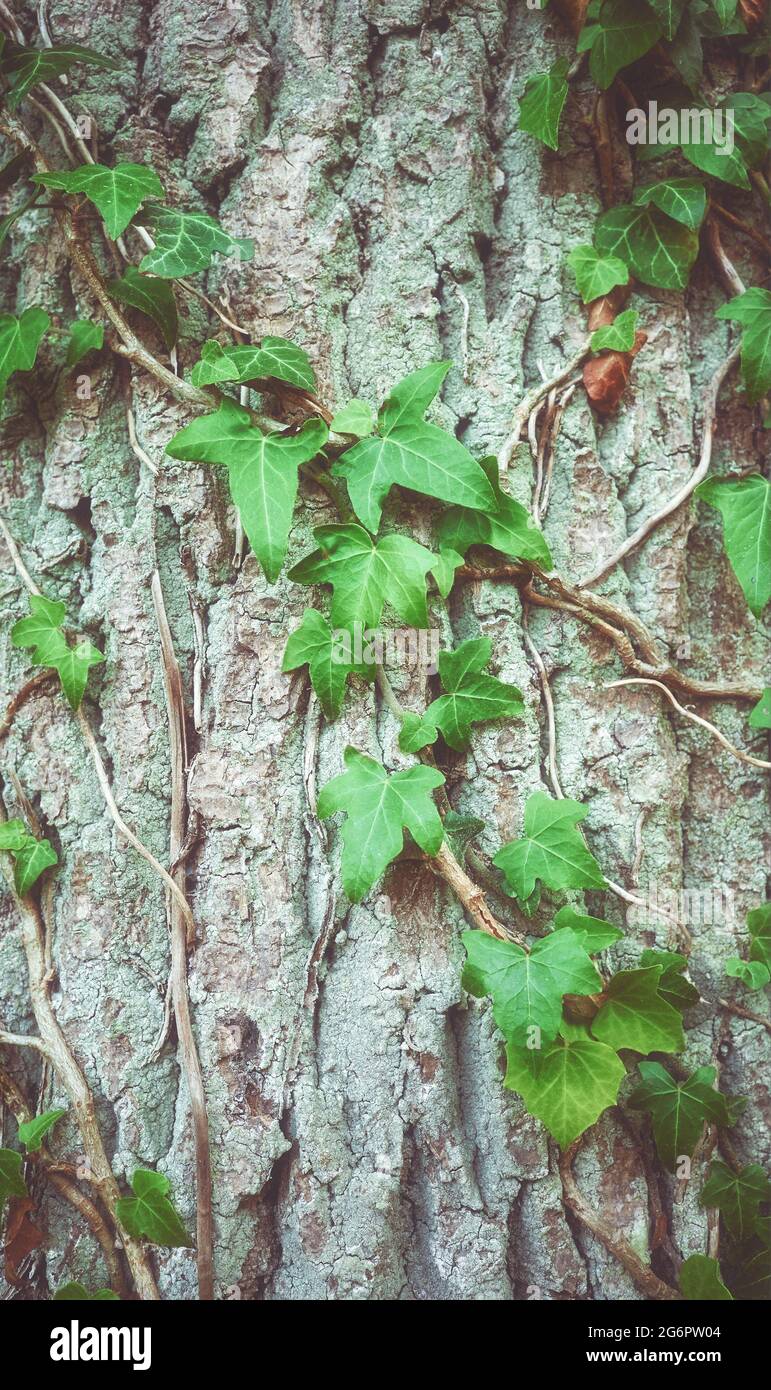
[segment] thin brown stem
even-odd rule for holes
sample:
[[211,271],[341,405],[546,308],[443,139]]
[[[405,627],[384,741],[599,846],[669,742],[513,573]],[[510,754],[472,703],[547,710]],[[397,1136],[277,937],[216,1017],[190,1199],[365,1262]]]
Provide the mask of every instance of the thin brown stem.
[[[191,1019],[187,967],[187,948],[193,944],[186,929],[192,913],[186,919],[175,896],[170,902],[172,970],[171,981],[174,1012],[184,1071],[188,1085],[195,1141],[197,1209],[197,1262],[200,1299],[213,1301],[213,1246],[212,1181],[208,1119],[202,1070]],[[180,895],[184,892],[185,874],[182,856],[186,829],[186,756],[184,703],[181,678],[167,617],[158,570],[152,577],[152,594],[161,647],[169,735],[171,782],[170,859],[178,865],[172,872]]]

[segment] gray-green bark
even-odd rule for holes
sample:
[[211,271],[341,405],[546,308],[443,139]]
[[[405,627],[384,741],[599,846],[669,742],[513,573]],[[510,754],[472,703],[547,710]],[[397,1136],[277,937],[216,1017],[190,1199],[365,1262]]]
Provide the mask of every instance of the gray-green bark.
[[[194,656],[191,598],[206,631],[202,729],[191,733],[190,807],[201,821],[186,880],[200,939],[191,960],[191,995],[212,1123],[217,1295],[271,1299],[524,1299],[535,1285],[546,1299],[639,1297],[625,1270],[565,1214],[555,1159],[542,1129],[502,1087],[499,1041],[488,1009],[460,991],[462,911],[424,865],[406,860],[356,909],[347,907],[335,872],[335,832],[327,848],[308,811],[302,767],[316,729],[304,679],[280,674],[283,645],[311,596],[284,577],[269,587],[252,559],[233,568],[233,518],[220,472],[163,458],[165,443],[190,417],[139,370],[130,379],[139,442],[159,470],[155,481],[129,447],[125,416],[128,369],[105,351],[84,402],[47,349],[42,371],[9,391],[1,506],[31,569],[107,653],[89,704],[123,815],[160,859],[168,863],[169,771],[166,711],[149,579],[158,565],[190,707]],[[573,353],[587,331],[564,256],[590,234],[600,207],[588,88],[571,106],[556,157],[516,130],[516,94],[572,42],[553,18],[495,0],[445,5],[417,0],[301,0],[92,5],[54,0],[52,34],[122,57],[122,73],[74,78],[65,97],[97,122],[101,156],[154,163],[172,200],[207,208],[257,245],[251,264],[220,261],[207,286],[254,339],[268,332],[296,339],[310,350],[326,402],[381,398],[392,381],[433,358],[454,359],[438,417],[479,454],[499,450],[523,391]],[[530,630],[552,678],[562,788],[589,806],[588,841],[608,876],[632,890],[731,890],[736,920],[694,925],[691,975],[705,1000],[688,1015],[688,1063],[720,1062],[722,1088],[751,1097],[734,1139],[742,1158],[766,1161],[762,1028],[719,1012],[724,960],[745,945],[744,912],[766,898],[768,818],[762,779],[648,691],[602,689],[623,671],[606,643],[570,618],[533,609]],[[188,1106],[173,1042],[155,1056],[170,960],[163,889],[152,872],[116,837],[75,725],[61,700],[43,694],[27,705],[4,749],[4,773],[14,771],[62,856],[52,904],[57,1013],[92,1085],[116,1175],[155,1165],[169,1175],[187,1227],[194,1226],[193,1154]],[[558,570],[584,576],[689,475],[698,455],[701,393],[728,346],[729,326],[712,318],[723,295],[705,261],[686,296],[647,290],[638,303],[649,337],[617,416],[599,425],[579,388],[563,420],[545,529]],[[717,515],[688,505],[607,581],[606,592],[629,603],[691,675],[761,682],[766,649],[722,553]],[[492,636],[497,674],[524,690],[527,718],[476,733],[469,757],[452,759],[447,782],[455,808],[483,817],[487,852],[519,833],[526,795],[547,785],[545,712],[515,586],[465,586],[434,619],[447,637]],[[640,1124],[609,1112],[587,1139],[576,1169],[592,1203],[647,1259],[650,1221]],[[0,268],[5,310],[38,301],[64,323],[93,310],[44,211],[23,219]],[[61,1200],[39,1185],[48,1240],[31,1273],[39,1295],[72,1277],[96,1287],[105,1278],[98,1247]],[[359,688],[337,724],[320,729],[318,783],[337,773],[346,743],[400,766],[394,719]],[[6,896],[0,933],[0,1023],[11,1031],[32,1027],[17,920]],[[681,1254],[707,1249],[698,1170],[689,1187],[659,1177]],[[731,382],[723,394],[715,466],[753,462],[752,418]],[[30,672],[7,638],[25,598],[1,547],[3,704]],[[159,1251],[156,1263],[164,1297],[195,1298],[193,1253]],[[306,488],[291,539],[290,563],[307,552],[312,524],[334,519],[327,498]],[[196,301],[183,300],[183,367],[219,326]],[[666,927],[653,919],[629,926],[614,961],[634,963],[641,945],[667,944]],[[746,705],[701,707],[736,743],[747,746]],[[533,461],[522,449],[511,472],[512,491],[530,501]],[[34,1100],[38,1074],[29,1055],[3,1055]],[[621,902],[590,894],[588,908],[625,925]],[[66,1120],[56,1133],[56,1153],[78,1155],[77,1131]],[[402,514],[421,539],[429,535],[430,506]],[[413,709],[425,692],[392,674]],[[54,159],[54,138],[31,115],[30,124]],[[620,187],[629,186],[629,162],[618,150]],[[744,243],[730,244],[748,277]],[[49,1082],[45,1105],[63,1100]]]

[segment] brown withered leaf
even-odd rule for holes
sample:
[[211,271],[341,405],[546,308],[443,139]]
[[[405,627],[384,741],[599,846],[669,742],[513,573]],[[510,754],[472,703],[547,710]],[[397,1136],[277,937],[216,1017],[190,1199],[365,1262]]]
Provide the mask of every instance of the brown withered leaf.
[[32,1220],[30,1214],[33,1209],[33,1201],[28,1197],[13,1198],[9,1207],[4,1252],[6,1277],[9,1283],[17,1287],[24,1282],[20,1277],[20,1270],[25,1257],[43,1244],[43,1234]]
[[568,23],[575,33],[578,33],[583,26],[588,8],[589,0],[554,0],[555,7],[562,17]]
[[746,25],[748,30],[758,27],[764,16],[766,3],[766,0],[740,0],[739,7],[740,14]]
[[616,287],[606,295],[592,301],[587,306],[587,322],[590,333],[595,332],[599,327],[609,326],[623,309],[631,293],[633,287],[632,283]]
[[647,334],[638,330],[633,347],[629,352],[608,351],[600,354],[585,365],[583,373],[583,382],[591,404],[599,415],[609,415],[615,410],[628,382],[633,359],[644,345],[647,340]]

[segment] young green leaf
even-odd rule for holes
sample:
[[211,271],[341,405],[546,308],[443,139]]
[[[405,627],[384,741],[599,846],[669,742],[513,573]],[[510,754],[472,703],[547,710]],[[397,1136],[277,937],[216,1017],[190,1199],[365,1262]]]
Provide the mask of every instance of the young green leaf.
[[629,279],[629,270],[625,262],[614,256],[601,256],[593,246],[581,245],[574,248],[567,257],[567,262],[575,274],[577,289],[584,304],[605,296],[615,287],[627,284]]
[[465,447],[446,431],[425,421],[422,415],[441,384],[449,364],[435,363],[421,369],[398,383],[382,406],[378,418],[378,434],[361,440],[342,455],[332,470],[334,475],[345,478],[352,506],[359,520],[374,534],[378,529],[384,501],[392,486],[399,485],[441,500],[457,502],[466,507],[481,510],[493,508],[495,499],[484,472]]
[[53,1301],[120,1301],[118,1294],[108,1288],[102,1288],[92,1294],[80,1283],[73,1281],[60,1287],[53,1296]]
[[331,431],[340,434],[345,434],[360,438],[367,437],[373,433],[375,426],[375,418],[371,407],[366,403],[353,398],[347,405],[334,415],[330,425]]
[[[425,730],[440,730],[447,744],[458,752],[467,748],[473,724],[504,717],[517,718],[524,714],[521,690],[483,672],[492,655],[492,643],[489,638],[469,639],[452,652],[440,652],[438,664],[442,686],[447,693],[432,702],[425,712],[422,723]],[[426,742],[435,742],[436,732],[432,738],[426,738]]]
[[758,618],[771,597],[771,484],[762,476],[754,474],[740,479],[709,478],[695,488],[696,495],[719,511],[722,517],[725,551],[752,613]]
[[47,839],[37,839],[31,835],[24,823],[19,818],[0,823],[0,849],[11,853],[14,860],[14,878],[17,893],[22,896],[26,895],[46,868],[53,866],[58,862],[58,857]]
[[712,1066],[700,1067],[682,1084],[677,1084],[660,1063],[641,1061],[638,1066],[643,1082],[632,1094],[629,1101],[631,1108],[645,1111],[651,1115],[657,1152],[668,1169],[676,1173],[679,1158],[692,1156],[707,1122],[729,1127],[734,1124],[745,1102],[744,1098],[727,1097],[713,1088],[717,1070]]
[[126,267],[122,278],[108,281],[107,288],[111,296],[120,302],[138,310],[151,319],[160,330],[170,352],[178,338],[178,315],[173,290],[167,281],[153,276],[140,274],[134,267]]
[[77,320],[71,325],[70,336],[66,356],[66,365],[72,369],[89,351],[101,349],[104,337],[104,327],[87,320]]
[[419,847],[429,855],[437,854],[443,839],[442,822],[430,793],[445,782],[444,776],[434,768],[419,766],[388,775],[381,764],[350,747],[344,753],[346,771],[326,784],[319,794],[317,808],[319,819],[325,819],[339,810],[347,814],[342,830],[343,849],[341,867],[345,891],[352,902],[360,902],[403,849],[403,827],[408,830]]
[[130,1181],[134,1196],[130,1198],[119,1198],[116,1205],[118,1219],[128,1234],[138,1239],[144,1238],[154,1244],[170,1247],[190,1247],[192,1243],[169,1197],[170,1182],[163,1174],[150,1170],[137,1169]]
[[536,942],[529,953],[518,945],[497,939],[480,931],[465,931],[462,936],[468,958],[462,980],[464,988],[476,997],[492,996],[494,1020],[508,1042],[516,1046],[538,1049],[556,1038],[562,1018],[562,999],[565,994],[594,995],[602,988],[597,969],[570,930],[552,934]]
[[599,218],[595,232],[595,241],[599,252],[621,258],[642,283],[662,288],[681,290],[686,287],[691,268],[698,254],[699,242],[695,232],[664,214],[655,206],[622,205],[611,209]]
[[771,729],[771,687],[766,687],[760,699],[751,712],[748,721],[750,727],[758,729]]
[[570,66],[568,59],[559,58],[547,73],[535,74],[529,77],[523,94],[519,101],[519,128],[537,138],[555,152],[559,145],[559,127],[562,113],[568,94],[567,74]]
[[556,913],[553,924],[554,930],[570,929],[586,952],[591,955],[605,950],[625,935],[622,931],[603,920],[580,913],[570,906],[565,906]]
[[251,260],[254,251],[253,242],[249,239],[235,238],[224,230],[215,219],[201,212],[184,212],[151,202],[144,211],[143,219],[147,221],[156,244],[154,249],[145,255],[139,266],[140,271],[168,279],[177,278],[209,268],[215,252],[224,255],[238,255],[241,260]]
[[108,236],[114,240],[122,234],[145,199],[163,197],[164,189],[155,171],[141,164],[120,163],[113,168],[97,164],[87,164],[71,171],[47,172],[33,176],[32,182],[70,194],[82,193],[97,207],[104,221]]
[[659,17],[641,0],[605,0],[599,11],[599,22],[585,25],[579,36],[577,46],[578,53],[590,50],[590,69],[592,77],[603,90],[609,88],[619,71],[637,60],[652,48],[664,32],[664,27]]
[[771,1186],[761,1167],[755,1164],[744,1167],[739,1173],[735,1173],[719,1160],[713,1160],[709,1177],[701,1193],[701,1204],[706,1207],[716,1207],[720,1212],[729,1231],[740,1240],[754,1233],[760,1205],[771,1200]]
[[[325,617],[316,610],[306,607],[301,625],[288,639],[281,669],[287,673],[307,664],[312,684],[326,717],[335,720],[341,712],[347,678],[353,673],[363,674],[365,669],[350,660],[351,655],[349,633],[334,633]],[[374,668],[370,668],[367,674],[374,674]]]
[[1,1219],[5,1200],[11,1197],[23,1197],[27,1195],[27,1188],[22,1175],[22,1156],[16,1151],[0,1148],[0,1217]]
[[746,961],[737,957],[726,959],[725,970],[727,976],[740,980],[749,990],[754,991],[765,988],[771,980],[771,972],[765,964],[759,961]]
[[58,672],[63,691],[72,709],[78,710],[85,690],[90,667],[105,661],[103,656],[87,638],[71,648],[61,628],[65,613],[65,606],[61,602],[48,600],[38,594],[29,597],[30,616],[15,623],[11,631],[11,642],[16,647],[32,647],[32,664],[52,667]]
[[9,314],[0,314],[0,403],[3,397],[8,380],[14,372],[20,370],[27,371],[34,367],[40,342],[50,323],[49,315],[38,307],[33,306],[24,310],[19,317]]
[[543,793],[537,791],[528,798],[525,813],[523,838],[506,845],[498,852],[493,861],[504,873],[509,890],[520,900],[529,899],[539,879],[551,889],[586,888],[604,888],[606,882],[594,857],[587,848],[577,825],[588,813],[588,809],[570,798],[555,800]]
[[592,1035],[616,1049],[624,1048],[646,1054],[653,1051],[668,1053],[683,1051],[685,1043],[680,1013],[658,993],[663,968],[657,966],[651,968],[621,971],[614,975],[604,990],[604,1003],[591,1023]]
[[329,583],[333,588],[331,623],[337,627],[350,627],[357,622],[365,628],[377,628],[385,602],[389,603],[406,624],[418,628],[427,628],[426,576],[436,559],[431,552],[408,537],[391,533],[375,543],[367,531],[354,523],[322,526],[313,533],[320,546],[290,570],[289,577],[296,582],[306,584]]
[[455,579],[455,572],[464,562],[464,557],[452,548],[441,547],[438,555],[435,556],[431,571],[440,594],[443,598],[447,598],[453,587]]
[[593,351],[609,350],[619,352],[629,352],[634,345],[636,333],[637,311],[630,309],[619,314],[611,325],[602,326],[593,333],[591,339],[591,347]]
[[684,1261],[679,1272],[680,1287],[685,1299],[691,1301],[733,1301],[732,1296],[721,1280],[718,1260],[699,1254],[694,1254]]
[[750,959],[762,962],[771,970],[771,903],[766,903],[748,913],[746,919],[751,938]]
[[471,510],[460,506],[450,508],[441,518],[438,529],[440,550],[449,548],[462,555],[474,544],[487,545],[508,557],[528,560],[548,572],[553,566],[552,558],[543,534],[535,524],[525,507],[504,493],[500,485],[498,463],[495,456],[488,456],[479,461],[494,497],[494,504],[484,511]]
[[703,184],[696,180],[683,177],[671,178],[645,185],[635,192],[633,200],[635,205],[646,206],[652,203],[662,212],[672,219],[695,231],[701,226],[706,210],[707,202],[706,191]]
[[20,1124],[18,1130],[19,1142],[23,1144],[28,1152],[36,1152],[40,1150],[42,1141],[45,1136],[67,1111],[63,1109],[56,1109],[44,1113],[25,1123]]
[[741,323],[743,329],[741,362],[744,382],[750,403],[757,403],[771,388],[771,291],[753,286],[716,311],[716,317]]
[[165,450],[174,459],[227,465],[231,496],[252,549],[271,584],[277,579],[285,556],[297,492],[299,467],[313,458],[323,446],[328,436],[327,426],[319,419],[307,420],[296,434],[274,433],[265,435],[253,422],[250,413],[225,396],[216,412],[196,419],[176,434]]
[[520,1094],[529,1113],[538,1118],[561,1147],[566,1148],[592,1125],[606,1109],[616,1103],[619,1087],[625,1075],[624,1065],[611,1048],[586,1036],[569,1041],[561,1037],[542,1050],[507,1045],[507,1069],[504,1085]]
[[687,957],[677,953],[652,949],[642,951],[640,959],[640,966],[645,969],[661,965],[662,971],[657,991],[666,1001],[682,1011],[699,1002],[700,996],[697,989],[683,976],[688,964]]
[[5,98],[10,108],[15,109],[33,86],[69,71],[70,67],[77,63],[109,70],[118,70],[120,64],[90,49],[75,45],[53,46],[39,50],[6,44],[0,64],[0,71],[9,76],[9,90]]
[[266,336],[259,347],[250,345],[224,347],[214,339],[204,343],[201,349],[201,359],[192,369],[191,378],[192,384],[200,387],[224,381],[240,383],[271,378],[279,379],[307,391],[315,391],[315,376],[307,354],[302,348],[285,339]]

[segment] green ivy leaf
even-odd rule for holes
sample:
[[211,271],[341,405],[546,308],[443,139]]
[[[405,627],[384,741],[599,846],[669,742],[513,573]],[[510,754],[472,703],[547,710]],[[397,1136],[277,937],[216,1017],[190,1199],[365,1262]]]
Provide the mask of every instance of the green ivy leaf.
[[658,987],[660,996],[682,1011],[699,1002],[700,996],[697,989],[683,976],[688,964],[687,957],[673,952],[648,949],[642,952],[640,959],[640,966],[645,969],[661,965],[662,971]]
[[668,55],[671,62],[692,93],[700,95],[703,79],[704,56],[701,30],[690,7],[683,15],[678,29],[669,46]]
[[97,207],[103,219],[109,237],[115,240],[123,233],[145,199],[163,197],[164,189],[156,172],[144,165],[129,163],[119,163],[113,168],[98,164],[87,164],[71,171],[54,171],[35,175],[32,179],[34,183],[70,194],[82,193]]
[[673,39],[679,27],[688,0],[647,0],[648,7],[652,10],[662,23],[664,27],[664,36],[669,40]]
[[485,822],[477,817],[462,815],[450,810],[444,817],[444,826],[445,836],[455,855],[461,863],[465,861],[467,850],[472,841],[485,829]]
[[749,167],[754,168],[761,166],[767,157],[769,147],[768,124],[771,119],[771,106],[766,95],[758,95],[746,92],[737,92],[729,95],[721,104],[721,108],[733,113],[735,140]]
[[771,970],[771,903],[767,903],[747,913],[746,923],[752,939],[750,950],[750,959],[763,963]]
[[162,1174],[151,1170],[137,1169],[130,1181],[134,1196],[130,1198],[119,1198],[116,1203],[117,1218],[128,1234],[137,1239],[146,1239],[154,1244],[170,1247],[190,1247],[192,1243],[169,1197],[170,1181]]
[[547,73],[529,76],[523,96],[519,99],[519,128],[534,136],[551,149],[557,151],[559,144],[559,129],[562,112],[568,95],[567,73],[570,65],[567,59],[559,58]]
[[377,628],[385,602],[389,603],[406,624],[418,628],[427,628],[426,576],[436,560],[432,553],[409,537],[396,534],[386,535],[376,544],[366,530],[354,523],[323,526],[313,531],[319,547],[290,570],[289,576],[293,581],[306,584],[329,583],[333,588],[331,623],[338,627],[349,627],[358,622],[365,628]]
[[720,1268],[717,1260],[698,1254],[694,1254],[684,1261],[679,1272],[679,1283],[685,1299],[691,1301],[733,1301],[732,1296],[720,1279]]
[[574,248],[567,257],[567,263],[574,272],[578,291],[584,304],[605,296],[618,286],[627,284],[629,279],[629,270],[625,262],[615,256],[601,256],[593,246],[581,245]]
[[0,849],[11,853],[14,859],[14,875],[16,890],[22,896],[27,894],[45,869],[57,863],[58,857],[47,839],[37,839],[31,835],[22,821],[16,818],[0,824]]
[[606,882],[594,857],[587,848],[577,825],[588,813],[588,809],[570,798],[555,800],[543,793],[537,791],[528,798],[525,813],[523,838],[505,845],[494,858],[494,864],[503,871],[508,887],[517,898],[525,900],[531,896],[539,879],[551,889],[586,888],[604,888]]
[[640,206],[647,206],[651,203],[670,218],[695,231],[700,227],[706,211],[707,201],[706,191],[703,184],[697,180],[682,177],[667,179],[645,185],[635,192],[633,200],[634,204]]
[[118,1294],[108,1288],[102,1288],[92,1294],[80,1283],[73,1281],[60,1287],[53,1296],[53,1301],[120,1301]]
[[556,1038],[562,1018],[562,999],[565,994],[594,995],[602,987],[596,968],[570,930],[552,934],[536,942],[528,954],[521,946],[494,938],[481,931],[465,931],[462,936],[468,958],[462,977],[463,988],[476,997],[492,996],[495,1022],[507,1041],[517,1047],[540,1049]]
[[488,456],[479,461],[494,497],[494,504],[483,512],[459,506],[450,508],[441,518],[438,529],[440,549],[450,548],[463,556],[472,544],[486,545],[511,558],[528,560],[546,571],[552,570],[553,562],[545,537],[533,521],[526,508],[503,492],[500,485],[498,463],[495,456]]
[[44,1113],[25,1123],[20,1124],[18,1128],[18,1138],[29,1153],[39,1151],[44,1137],[67,1112],[63,1109],[56,1109]]
[[451,548],[442,547],[434,559],[431,571],[436,583],[438,591],[443,598],[447,598],[453,587],[457,568],[464,564],[464,557],[456,551]]
[[419,847],[428,855],[435,855],[441,846],[443,835],[442,822],[431,795],[432,790],[444,784],[444,778],[438,770],[423,766],[412,767],[389,776],[379,763],[350,747],[344,753],[346,771],[326,784],[319,794],[317,809],[319,818],[324,820],[339,810],[347,814],[342,830],[343,849],[341,865],[343,883],[348,896],[354,903],[362,900],[403,848],[403,827],[408,830]]
[[753,404],[760,400],[771,388],[771,292],[754,286],[716,310],[716,317],[739,322],[743,327],[742,350],[742,373],[749,401]]
[[760,699],[754,707],[749,716],[748,723],[751,728],[767,729],[771,729],[771,687],[766,687]]
[[580,913],[571,906],[565,906],[556,913],[553,924],[554,930],[570,929],[586,952],[591,955],[601,952],[623,938],[624,933],[604,920]]
[[578,38],[577,49],[579,53],[590,50],[590,72],[598,86],[604,90],[610,87],[619,71],[644,55],[661,37],[664,31],[661,21],[642,0],[605,0],[599,11],[599,22],[585,25]]
[[332,470],[334,475],[345,478],[352,506],[359,520],[373,533],[378,530],[384,501],[392,486],[399,485],[441,500],[457,502],[472,509],[484,510],[494,507],[494,496],[483,471],[466,448],[449,433],[423,420],[423,414],[439,388],[450,363],[433,363],[413,373],[395,386],[379,412],[377,435],[361,440],[342,455]]
[[231,497],[238,511],[243,528],[269,582],[274,583],[280,572],[286,551],[298,486],[299,466],[313,459],[326,442],[329,430],[321,419],[307,420],[298,432],[265,434],[253,423],[249,412],[225,396],[216,412],[196,419],[176,434],[165,450],[174,459],[227,465]]
[[719,1160],[713,1160],[709,1177],[701,1193],[701,1204],[706,1207],[714,1207],[719,1210],[729,1231],[740,1240],[754,1233],[760,1204],[771,1200],[771,1185],[759,1164],[754,1164],[744,1167],[737,1175]]
[[75,320],[71,326],[70,335],[66,356],[66,365],[71,368],[92,350],[98,350],[103,346],[104,330],[103,326],[86,320]]
[[739,1243],[734,1255],[730,1284],[735,1297],[744,1301],[768,1301],[771,1297],[771,1219],[767,1217],[759,1217],[756,1222],[755,1231],[749,1239]]
[[20,317],[10,314],[0,314],[0,403],[3,398],[8,380],[14,372],[20,370],[27,371],[34,367],[40,342],[50,323],[49,315],[39,307],[33,306],[24,310]]
[[629,1103],[631,1108],[647,1112],[651,1116],[657,1152],[665,1165],[671,1172],[676,1172],[679,1157],[692,1156],[701,1137],[706,1122],[728,1127],[733,1125],[746,1102],[744,1098],[728,1097],[713,1088],[717,1070],[710,1066],[700,1067],[680,1086],[659,1063],[642,1061],[638,1065],[643,1082],[630,1096]]
[[353,398],[347,405],[334,415],[330,425],[331,431],[340,434],[345,434],[361,438],[371,435],[375,427],[375,418],[371,407],[366,403]]
[[307,391],[314,391],[316,386],[315,376],[307,354],[302,348],[283,338],[266,336],[260,346],[248,345],[223,347],[215,339],[204,343],[201,349],[201,360],[192,368],[191,379],[193,385],[201,387],[225,381],[240,383],[275,378]]
[[614,1050],[585,1036],[574,1040],[561,1039],[541,1050],[507,1046],[507,1069],[504,1085],[520,1094],[529,1113],[538,1118],[561,1147],[566,1148],[592,1125],[605,1110],[616,1103],[619,1087],[625,1075],[624,1067]]
[[78,710],[85,690],[90,667],[104,662],[104,657],[87,638],[71,648],[61,628],[65,613],[65,604],[32,594],[29,599],[30,616],[15,623],[11,631],[11,642],[16,647],[33,647],[31,658],[32,664],[51,667],[58,672],[63,691],[72,709]]
[[214,218],[200,212],[184,212],[155,203],[149,203],[143,215],[149,226],[156,244],[155,248],[146,254],[140,263],[139,270],[171,280],[209,268],[215,252],[224,255],[238,255],[241,260],[251,260],[254,251],[253,242],[249,239],[235,238],[225,231]]
[[6,1199],[13,1197],[23,1197],[27,1195],[27,1188],[22,1175],[22,1156],[16,1151],[0,1148],[0,1217],[2,1217],[3,1207]]
[[631,309],[618,315],[612,324],[603,326],[596,330],[591,336],[591,349],[596,352],[607,350],[622,352],[629,352],[633,346],[636,334],[637,312]]
[[51,79],[69,71],[70,67],[78,63],[108,70],[118,70],[120,64],[90,49],[76,45],[54,46],[40,50],[22,47],[15,44],[6,44],[0,64],[0,71],[9,75],[9,90],[5,98],[10,108],[15,109],[33,86]]
[[325,617],[316,610],[306,607],[301,626],[289,637],[284,654],[282,670],[287,673],[307,664],[312,684],[326,717],[330,720],[336,719],[341,712],[347,678],[354,673],[372,675],[374,668],[366,668],[350,660],[350,641],[348,632],[342,634],[333,632]]
[[446,743],[458,752],[467,749],[472,725],[503,717],[518,718],[524,714],[521,691],[517,688],[483,672],[492,655],[492,642],[487,637],[465,641],[454,652],[441,652],[438,661],[440,679],[446,694],[433,701],[425,712],[422,722],[425,729],[434,729],[434,737],[425,741],[434,743],[437,729],[441,731]]
[[771,980],[771,972],[765,964],[759,961],[746,961],[737,957],[726,959],[725,966],[725,972],[728,977],[740,980],[749,990],[754,991],[765,988]]
[[399,737],[399,746],[402,752],[414,754],[437,741],[439,731],[436,725],[427,721],[421,716],[409,711],[405,714],[401,727]]
[[723,533],[726,553],[752,613],[758,618],[771,597],[771,484],[759,475],[751,475],[742,479],[710,478],[698,485],[695,494],[720,512],[723,519]]
[[686,287],[691,269],[698,255],[699,243],[697,235],[692,230],[662,213],[658,208],[623,205],[609,210],[598,219],[594,239],[599,251],[622,259],[636,277],[644,283],[662,288],[681,290]]
[[725,27],[735,18],[738,5],[738,0],[710,0],[713,6],[719,20],[721,27]]
[[165,280],[152,276],[142,275],[134,267],[126,267],[122,278],[108,281],[107,288],[113,298],[138,310],[151,319],[160,330],[170,352],[178,338],[178,318],[176,302],[172,288]]
[[659,990],[662,968],[658,967],[621,971],[612,977],[604,992],[604,1003],[592,1022],[591,1031],[596,1038],[617,1049],[623,1048],[646,1054],[653,1051],[669,1053],[684,1050],[685,1042],[680,1013],[660,995]]

